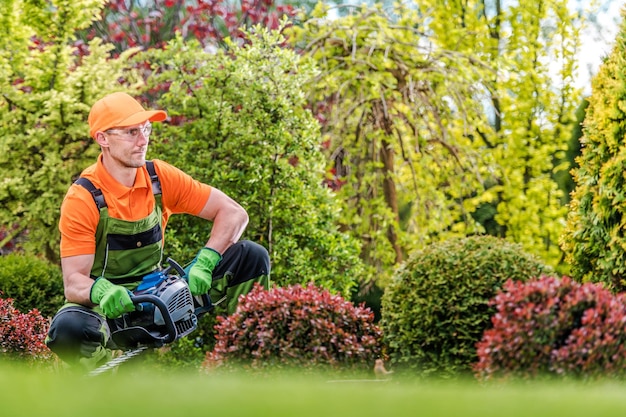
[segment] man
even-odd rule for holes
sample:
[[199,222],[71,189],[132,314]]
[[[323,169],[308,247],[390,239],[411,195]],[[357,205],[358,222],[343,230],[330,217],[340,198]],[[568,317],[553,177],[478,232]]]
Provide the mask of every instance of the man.
[[61,359],[70,364],[79,364],[91,370],[110,358],[110,332],[116,318],[135,309],[128,292],[134,289],[145,275],[161,268],[163,249],[163,235],[169,216],[178,213],[193,214],[213,223],[207,242],[197,242],[201,249],[186,270],[190,291],[197,296],[210,293],[213,300],[225,298],[228,314],[234,311],[238,296],[248,292],[256,282],[268,289],[270,268],[268,252],[261,245],[248,241],[239,241],[248,221],[247,213],[240,205],[219,190],[195,180],[180,170],[160,160],[149,161],[145,159],[151,131],[151,122],[162,122],[168,115],[162,110],[147,111],[133,98],[125,93],[118,92],[106,96],[92,106],[88,119],[91,137],[100,145],[101,153],[96,163],[83,171],[80,179],[69,188],[62,205],[59,226],[61,234],[61,263],[66,303],[53,318],[46,343]]

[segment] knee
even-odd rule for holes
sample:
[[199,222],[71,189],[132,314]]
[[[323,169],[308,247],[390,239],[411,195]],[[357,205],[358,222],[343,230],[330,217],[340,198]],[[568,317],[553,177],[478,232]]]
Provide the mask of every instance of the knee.
[[253,259],[257,259],[262,262],[269,264],[269,254],[266,248],[259,244],[251,241],[245,241],[241,242],[246,246],[246,252],[248,257]]
[[259,275],[269,275],[270,271],[270,263],[269,254],[266,248],[259,244],[251,241],[243,241],[242,243],[245,247],[245,252],[249,263],[256,266],[256,270],[258,271]]
[[270,264],[269,254],[266,248],[259,244],[248,240],[244,240],[236,243],[227,250],[223,256],[223,264],[234,264],[245,265],[245,268],[251,271],[255,271],[258,275],[265,275],[269,274]]
[[60,357],[65,360],[70,357],[81,356],[86,356],[90,353],[84,350],[93,350],[96,346],[105,344],[105,335],[101,330],[105,320],[99,318],[96,313],[85,312],[69,309],[67,311],[61,310],[53,319],[46,340],[46,345],[55,353]]
[[79,342],[82,338],[83,331],[85,326],[84,320],[79,315],[70,313],[59,313],[54,319],[49,331],[49,338],[60,343],[71,341]]

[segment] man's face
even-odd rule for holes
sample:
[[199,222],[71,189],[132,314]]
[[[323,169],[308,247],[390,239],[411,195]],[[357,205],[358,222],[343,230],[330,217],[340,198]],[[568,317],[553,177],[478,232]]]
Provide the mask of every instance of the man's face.
[[128,168],[137,168],[145,165],[145,159],[151,131],[151,123],[148,121],[144,123],[120,128],[113,128],[109,129],[103,133],[108,140],[108,147],[111,158],[121,165]]

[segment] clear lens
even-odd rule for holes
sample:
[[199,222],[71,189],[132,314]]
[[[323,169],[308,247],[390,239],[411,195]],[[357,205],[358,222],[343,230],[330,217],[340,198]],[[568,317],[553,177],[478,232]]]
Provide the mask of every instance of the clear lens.
[[135,139],[139,137],[141,131],[146,138],[151,134],[152,126],[150,122],[148,122],[142,127],[127,129],[111,129],[106,131],[105,133],[112,134],[121,135],[125,135]]

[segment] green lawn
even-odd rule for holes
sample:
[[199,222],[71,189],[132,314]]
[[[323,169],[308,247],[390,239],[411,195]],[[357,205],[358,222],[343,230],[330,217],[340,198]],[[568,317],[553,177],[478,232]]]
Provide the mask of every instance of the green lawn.
[[545,382],[483,386],[474,381],[425,382],[393,379],[381,382],[366,379],[344,380],[335,377],[286,375],[233,374],[155,373],[135,368],[130,372],[91,377],[54,373],[0,364],[0,414],[4,417],[22,416],[53,417],[87,416],[92,417],[124,417],[128,416],[175,417],[273,416],[298,417],[358,416],[394,417],[399,416],[504,416],[509,417],[568,416],[623,416],[626,411],[626,384],[612,383],[549,383]]

